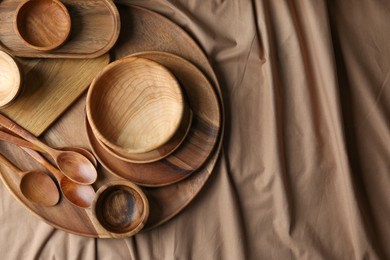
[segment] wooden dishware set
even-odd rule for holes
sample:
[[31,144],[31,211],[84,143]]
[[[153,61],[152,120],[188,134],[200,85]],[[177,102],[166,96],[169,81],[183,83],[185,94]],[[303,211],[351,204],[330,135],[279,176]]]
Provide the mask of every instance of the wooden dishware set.
[[206,57],[200,48],[180,27],[158,14],[142,8],[108,0],[95,1],[57,0],[2,0],[0,4],[0,90],[0,177],[10,191],[22,205],[53,227],[82,236],[109,238],[129,237],[167,222],[185,208],[198,194],[210,176],[221,148],[224,124],[222,98],[217,79]]

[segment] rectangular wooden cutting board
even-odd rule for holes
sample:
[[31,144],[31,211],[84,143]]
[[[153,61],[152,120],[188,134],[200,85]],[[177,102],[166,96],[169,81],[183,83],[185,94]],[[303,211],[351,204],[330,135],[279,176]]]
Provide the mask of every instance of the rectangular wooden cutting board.
[[22,93],[12,105],[0,111],[37,136],[41,135],[87,88],[99,71],[109,63],[110,59],[108,53],[98,58],[81,60],[77,59],[18,59],[23,75],[23,80],[24,84]]

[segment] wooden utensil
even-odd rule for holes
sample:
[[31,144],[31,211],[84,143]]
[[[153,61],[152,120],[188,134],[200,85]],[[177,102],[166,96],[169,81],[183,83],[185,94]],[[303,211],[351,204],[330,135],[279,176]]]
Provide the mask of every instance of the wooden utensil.
[[17,134],[26,140],[30,142],[52,157],[63,174],[73,181],[82,184],[91,184],[95,182],[97,178],[97,173],[96,169],[90,161],[84,156],[76,152],[72,151],[63,151],[55,149],[49,146],[42,142],[37,138],[33,135],[0,113],[0,124],[4,127]]
[[0,50],[0,82],[1,86],[0,97],[0,108],[9,105],[18,95],[21,89],[22,85],[22,76],[18,65],[16,61],[8,54]]
[[91,185],[83,185],[76,183],[72,181],[64,175],[56,168],[52,165],[37,152],[33,150],[26,148],[22,148],[23,150],[53,174],[57,180],[64,196],[68,201],[77,206],[81,208],[90,208],[95,197],[95,191]]
[[[120,28],[120,18],[115,4],[110,0],[85,0],[81,1],[77,0],[60,0],[69,11],[72,29],[68,39],[62,46],[50,51],[42,51],[30,48],[23,41],[14,30],[14,15],[21,0],[2,0],[0,3],[0,48],[18,57],[35,58],[62,58],[85,59],[96,58],[108,52],[115,44],[119,34]],[[51,26],[47,22],[44,26]],[[55,15],[56,20],[59,17]]]
[[92,150],[99,162],[111,172],[116,175],[131,181],[139,185],[152,187],[168,185],[182,180],[198,169],[204,164],[214,148],[217,141],[221,124],[221,113],[218,99],[211,84],[203,74],[193,65],[189,62],[175,55],[163,52],[146,52],[133,54],[136,57],[142,57],[153,60],[163,65],[169,69],[181,83],[193,112],[194,116],[191,127],[184,142],[171,154],[162,160],[151,163],[143,164],[136,164],[125,161],[117,157],[111,155],[107,150],[98,140],[93,133],[87,120],[87,132]]
[[40,51],[47,51],[55,49],[62,45],[67,40],[71,30],[71,19],[67,9],[59,0],[29,0],[24,2],[23,2],[17,7],[14,22],[14,28],[16,33],[28,47]]
[[129,237],[138,233],[144,226],[149,215],[149,203],[143,191],[138,187],[130,182],[122,180],[109,183],[103,186],[97,191],[95,199],[93,203],[92,211],[101,225],[107,230],[109,231],[112,237],[119,238]]
[[[40,148],[33,144],[19,137],[15,136],[10,133],[5,129],[1,129],[0,132],[0,140],[6,141],[6,142],[14,144],[21,147],[27,148],[38,151],[42,151]],[[97,167],[97,163],[96,159],[92,153],[85,149],[80,147],[63,147],[65,148],[60,148],[60,150],[65,151],[74,151],[79,153],[83,155],[87,158],[88,158],[91,163],[96,167]]]
[[170,148],[176,148],[184,138],[188,128],[189,109],[185,101],[179,84],[171,72],[156,62],[144,58],[128,57],[109,64],[94,80],[88,90],[86,112],[93,131],[100,140],[114,152],[135,157],[139,154],[147,153],[156,150],[160,159],[167,149],[166,144],[174,140],[178,143],[171,144]]
[[26,171],[24,172],[19,169],[1,154],[0,155],[0,162],[8,168],[14,173],[18,175],[19,183],[18,181],[20,190],[25,197],[30,201],[38,205],[48,207],[56,205],[59,201],[60,195],[57,187],[53,180],[46,174],[42,172],[38,171]]

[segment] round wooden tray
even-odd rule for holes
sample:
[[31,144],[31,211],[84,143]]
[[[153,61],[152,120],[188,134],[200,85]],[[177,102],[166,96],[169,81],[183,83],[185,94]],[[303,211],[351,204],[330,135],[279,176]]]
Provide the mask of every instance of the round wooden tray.
[[[221,107],[221,129],[216,147],[207,161],[200,169],[184,180],[172,185],[156,188],[143,188],[150,204],[150,213],[148,221],[143,230],[148,230],[164,223],[176,215],[188,205],[200,191],[209,177],[216,162],[221,146],[224,122],[221,92],[214,73],[205,55],[196,43],[179,27],[162,16],[147,10],[130,6],[118,6],[122,21],[122,29],[119,41],[111,53],[113,58],[117,59],[135,52],[151,50],[171,52],[185,58],[197,66],[209,79],[215,88]],[[64,199],[55,207],[41,207],[33,205],[24,198],[18,189],[17,176],[0,165],[0,175],[3,181],[11,192],[26,208],[49,224],[59,229],[79,235],[91,237],[112,237],[109,233],[99,228],[91,214],[91,210],[85,210],[73,206]],[[43,140],[54,147],[77,146],[89,148],[84,121],[85,95],[65,113],[43,136]],[[19,148],[0,142],[0,151],[20,168],[25,170],[42,168],[33,161]],[[98,190],[103,184],[119,179],[100,166],[98,180],[93,187]]]

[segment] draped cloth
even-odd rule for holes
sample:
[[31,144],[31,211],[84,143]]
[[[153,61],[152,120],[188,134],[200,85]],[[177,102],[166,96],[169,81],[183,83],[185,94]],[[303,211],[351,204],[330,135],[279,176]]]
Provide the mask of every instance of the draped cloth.
[[311,0],[171,0],[167,1],[149,0],[120,1],[123,4],[135,4],[160,13],[179,25],[191,35],[205,52],[215,71],[222,89],[227,121],[221,155],[211,177],[202,191],[189,206],[173,219],[160,227],[127,239],[97,239],[80,237],[57,230],[42,222],[18,204],[1,182],[0,187],[0,250],[2,259],[335,259],[390,259],[390,253],[390,8],[390,2],[385,0],[335,1]]

